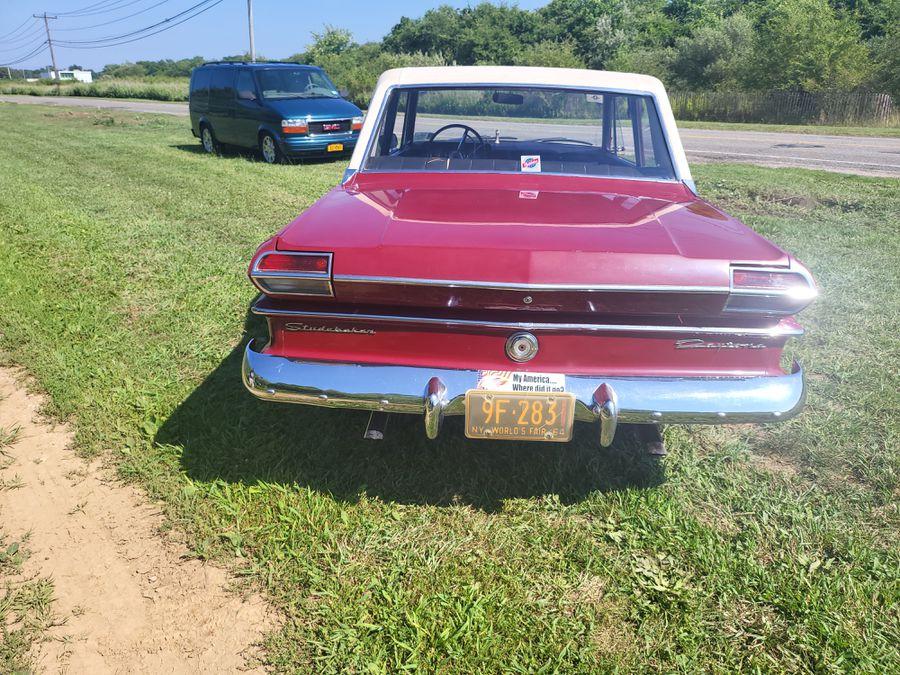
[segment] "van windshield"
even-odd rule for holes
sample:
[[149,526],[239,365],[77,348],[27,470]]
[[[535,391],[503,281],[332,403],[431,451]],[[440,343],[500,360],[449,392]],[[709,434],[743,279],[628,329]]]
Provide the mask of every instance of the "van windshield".
[[322,71],[302,68],[274,68],[257,71],[258,82],[263,98],[268,99],[307,98],[340,98],[339,94],[335,86]]
[[472,86],[437,87],[395,88],[386,99],[365,168],[380,171],[457,171],[573,174],[629,178],[674,179],[674,169],[652,96],[569,88]]

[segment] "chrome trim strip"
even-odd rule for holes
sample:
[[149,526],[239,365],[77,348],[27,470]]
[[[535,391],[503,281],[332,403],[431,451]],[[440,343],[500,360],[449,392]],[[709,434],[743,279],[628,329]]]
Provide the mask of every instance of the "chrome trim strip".
[[466,288],[508,291],[619,292],[654,293],[692,293],[727,294],[730,290],[728,286],[645,285],[609,284],[586,285],[582,284],[539,284],[504,282],[491,282],[468,280],[455,280],[342,274],[336,274],[333,278],[335,282],[372,284],[379,283],[402,285],[454,288]]
[[[729,377],[715,378],[566,376],[567,390],[576,396],[576,420],[593,423],[605,416],[603,439],[611,441],[611,423],[648,423],[715,424],[782,421],[795,415],[802,409],[805,398],[805,385],[802,370],[795,362],[792,373],[779,376]],[[437,436],[442,416],[465,414],[465,392],[477,386],[479,371],[405,366],[371,365],[309,361],[259,353],[253,350],[251,343],[246,346],[242,367],[242,382],[252,394],[262,399],[328,407],[372,410],[422,415],[428,436]],[[598,402],[615,402],[603,408]]]
[[345,312],[323,312],[304,310],[291,310],[271,308],[261,308],[255,302],[251,307],[252,313],[263,316],[279,316],[329,320],[372,321],[386,323],[404,323],[513,330],[532,331],[579,331],[602,332],[694,334],[715,335],[773,337],[786,337],[803,335],[803,328],[777,325],[770,328],[710,326],[642,325],[574,323],[487,321],[454,318],[418,317],[398,315],[361,314]]

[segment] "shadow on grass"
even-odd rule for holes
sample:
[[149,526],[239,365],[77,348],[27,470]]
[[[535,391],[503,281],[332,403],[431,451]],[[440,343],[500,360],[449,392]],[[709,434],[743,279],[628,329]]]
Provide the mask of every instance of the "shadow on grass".
[[[337,154],[332,156],[312,157],[299,158],[295,157],[288,158],[287,164],[300,165],[307,165],[330,164],[337,162],[345,162],[349,161],[350,154]],[[219,146],[218,155],[228,158],[241,158],[249,161],[262,162],[258,152],[252,149],[234,146]],[[197,143],[174,144],[169,147],[188,153],[202,155],[207,154],[201,145]]]
[[635,447],[618,443],[605,450],[598,445],[596,425],[576,424],[573,442],[561,444],[466,440],[461,417],[447,418],[439,439],[430,442],[425,436],[422,418],[411,415],[392,415],[384,441],[367,441],[362,438],[369,412],[331,409],[259,401],[245,390],[239,378],[244,345],[250,338],[266,336],[265,322],[248,314],[244,340],[175,410],[158,432],[155,441],[182,447],[182,466],[191,479],[250,483],[260,481],[305,486],[345,501],[355,501],[363,494],[394,502],[427,505],[469,504],[489,512],[499,509],[504,499],[556,495],[565,503],[578,502],[591,492],[655,487],[665,479],[663,465],[639,453]]

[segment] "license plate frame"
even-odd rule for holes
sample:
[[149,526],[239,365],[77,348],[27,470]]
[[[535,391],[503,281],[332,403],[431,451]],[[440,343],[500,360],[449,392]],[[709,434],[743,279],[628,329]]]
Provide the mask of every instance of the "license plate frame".
[[327,145],[327,152],[340,152],[344,150],[344,143],[332,143]]
[[[574,425],[575,411],[575,394],[566,392],[547,393],[541,392],[515,392],[469,389],[465,396],[465,436],[472,439],[515,440],[526,441],[567,442],[571,439]],[[561,407],[553,424],[546,424],[543,420],[543,411],[550,408],[552,402]],[[494,407],[499,403],[504,405],[499,413],[495,408],[491,414],[485,413],[483,405],[485,400],[491,400]],[[534,412],[536,403],[541,403],[541,421],[533,424],[531,416]],[[524,424],[519,423],[523,416],[528,417]],[[498,421],[490,424],[491,416]]]

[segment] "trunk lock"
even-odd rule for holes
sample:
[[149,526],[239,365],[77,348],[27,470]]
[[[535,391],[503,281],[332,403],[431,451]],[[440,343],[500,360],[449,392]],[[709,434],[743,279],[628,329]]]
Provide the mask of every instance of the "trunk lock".
[[509,337],[506,343],[505,350],[508,357],[512,360],[520,363],[530,361],[537,354],[539,347],[537,338],[529,332],[518,332]]

